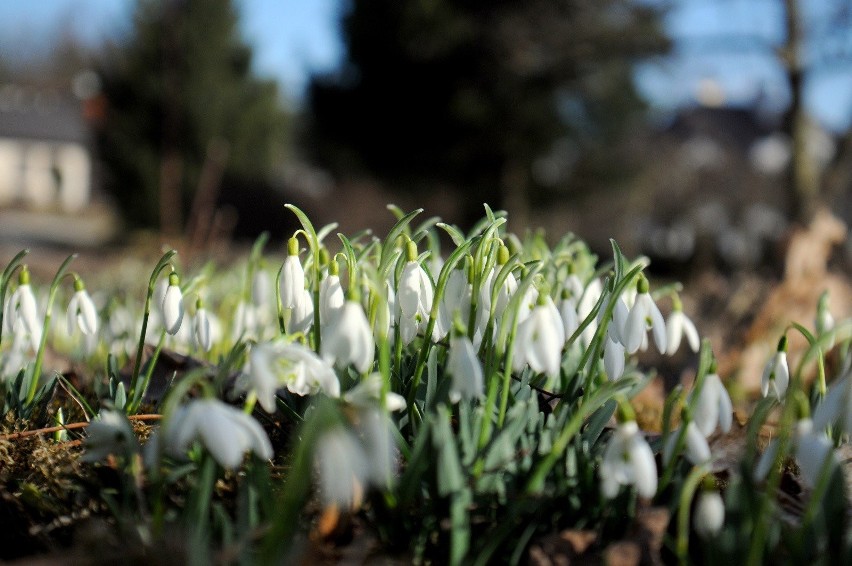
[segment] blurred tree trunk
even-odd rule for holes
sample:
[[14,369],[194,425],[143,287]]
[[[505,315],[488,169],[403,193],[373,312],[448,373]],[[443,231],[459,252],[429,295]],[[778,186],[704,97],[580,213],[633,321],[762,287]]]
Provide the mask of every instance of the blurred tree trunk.
[[784,130],[792,141],[792,153],[788,175],[788,185],[789,197],[787,201],[789,216],[792,220],[805,225],[809,223],[820,201],[820,172],[808,146],[810,125],[804,106],[804,70],[802,62],[802,16],[799,10],[798,0],[785,0],[785,13],[786,43],[783,47],[781,59],[786,67],[791,93],[791,103],[784,118]]
[[[183,161],[180,148],[180,133],[181,125],[180,114],[175,101],[179,100],[180,89],[179,66],[180,49],[177,35],[179,26],[166,28],[162,36],[162,61],[164,88],[166,95],[166,102],[163,107],[162,130],[162,151],[160,177],[160,230],[163,235],[170,236],[180,234],[182,227],[182,193]],[[165,6],[166,21],[175,24],[181,16],[177,1],[169,0]]]

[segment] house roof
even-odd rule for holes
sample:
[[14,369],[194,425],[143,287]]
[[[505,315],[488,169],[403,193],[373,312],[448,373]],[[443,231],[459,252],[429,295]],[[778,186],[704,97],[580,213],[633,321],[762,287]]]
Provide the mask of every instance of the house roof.
[[89,143],[90,131],[82,115],[80,101],[55,89],[41,88],[12,84],[0,84],[0,137],[64,142]]

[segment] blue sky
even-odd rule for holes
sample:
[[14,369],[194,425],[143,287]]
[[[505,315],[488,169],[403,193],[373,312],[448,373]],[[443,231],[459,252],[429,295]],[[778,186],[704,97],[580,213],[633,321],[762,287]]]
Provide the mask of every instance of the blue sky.
[[[341,0],[236,0],[242,16],[241,24],[244,37],[254,48],[256,70],[261,74],[279,79],[290,97],[297,100],[304,91],[310,73],[332,70],[343,57],[344,48],[339,36],[339,24],[342,6]],[[1,0],[0,5],[0,52],[15,56],[20,56],[49,49],[52,37],[69,32],[84,42],[96,44],[105,38],[119,37],[129,29],[135,0]]]
[[[737,104],[753,98],[760,90],[771,107],[783,107],[789,99],[780,65],[769,50],[696,52],[688,47],[692,42],[722,34],[751,36],[769,44],[779,44],[783,39],[782,0],[675,0],[665,22],[666,30],[676,42],[675,52],[664,60],[639,65],[636,74],[638,86],[652,104],[666,110],[694,101],[696,84],[709,78],[723,86],[728,103]],[[245,39],[254,47],[256,71],[264,75],[278,79],[291,100],[299,102],[311,73],[333,70],[345,55],[345,49],[339,36],[339,26],[345,0],[236,0],[243,17],[241,23]],[[13,55],[49,49],[51,37],[68,31],[83,41],[96,43],[105,38],[118,37],[128,30],[135,0],[0,0],[0,52]],[[852,116],[852,73],[848,67],[844,72],[828,72],[812,76],[806,86],[806,103],[813,114],[825,125],[839,132],[848,127]],[[817,25],[837,0],[807,0],[802,2],[809,25]],[[663,0],[636,0],[654,4]]]

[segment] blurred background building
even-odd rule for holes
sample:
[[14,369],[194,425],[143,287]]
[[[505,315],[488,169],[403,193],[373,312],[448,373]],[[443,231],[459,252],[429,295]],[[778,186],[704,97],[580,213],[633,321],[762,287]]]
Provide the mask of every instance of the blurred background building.
[[154,229],[199,247],[218,239],[249,238],[266,229],[281,241],[296,227],[283,202],[297,202],[320,224],[336,220],[346,232],[371,227],[381,232],[393,221],[384,204],[419,207],[466,228],[481,214],[483,201],[508,210],[513,231],[544,227],[555,234],[573,230],[605,254],[609,237],[616,237],[630,253],[647,253],[662,267],[754,268],[777,260],[791,225],[806,224],[821,205],[849,224],[852,175],[852,4],[846,0],[479,0],[319,0],[312,2],[213,0],[44,0],[37,3],[4,3],[0,8],[0,238],[98,245],[140,229]]

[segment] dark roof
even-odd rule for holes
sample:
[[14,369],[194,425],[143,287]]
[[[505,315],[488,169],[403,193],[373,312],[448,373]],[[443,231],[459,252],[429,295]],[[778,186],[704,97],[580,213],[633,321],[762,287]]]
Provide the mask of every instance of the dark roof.
[[90,137],[90,131],[83,117],[80,102],[69,94],[64,94],[55,89],[45,89],[12,84],[1,84],[0,89],[0,137],[53,141],[87,143]]
[[761,116],[759,112],[752,108],[721,107],[717,108],[699,106],[682,110],[668,128],[667,132],[681,138],[687,138],[698,133],[709,135],[724,145],[736,148],[740,151],[747,151],[753,142],[770,134],[778,131],[778,124]]

